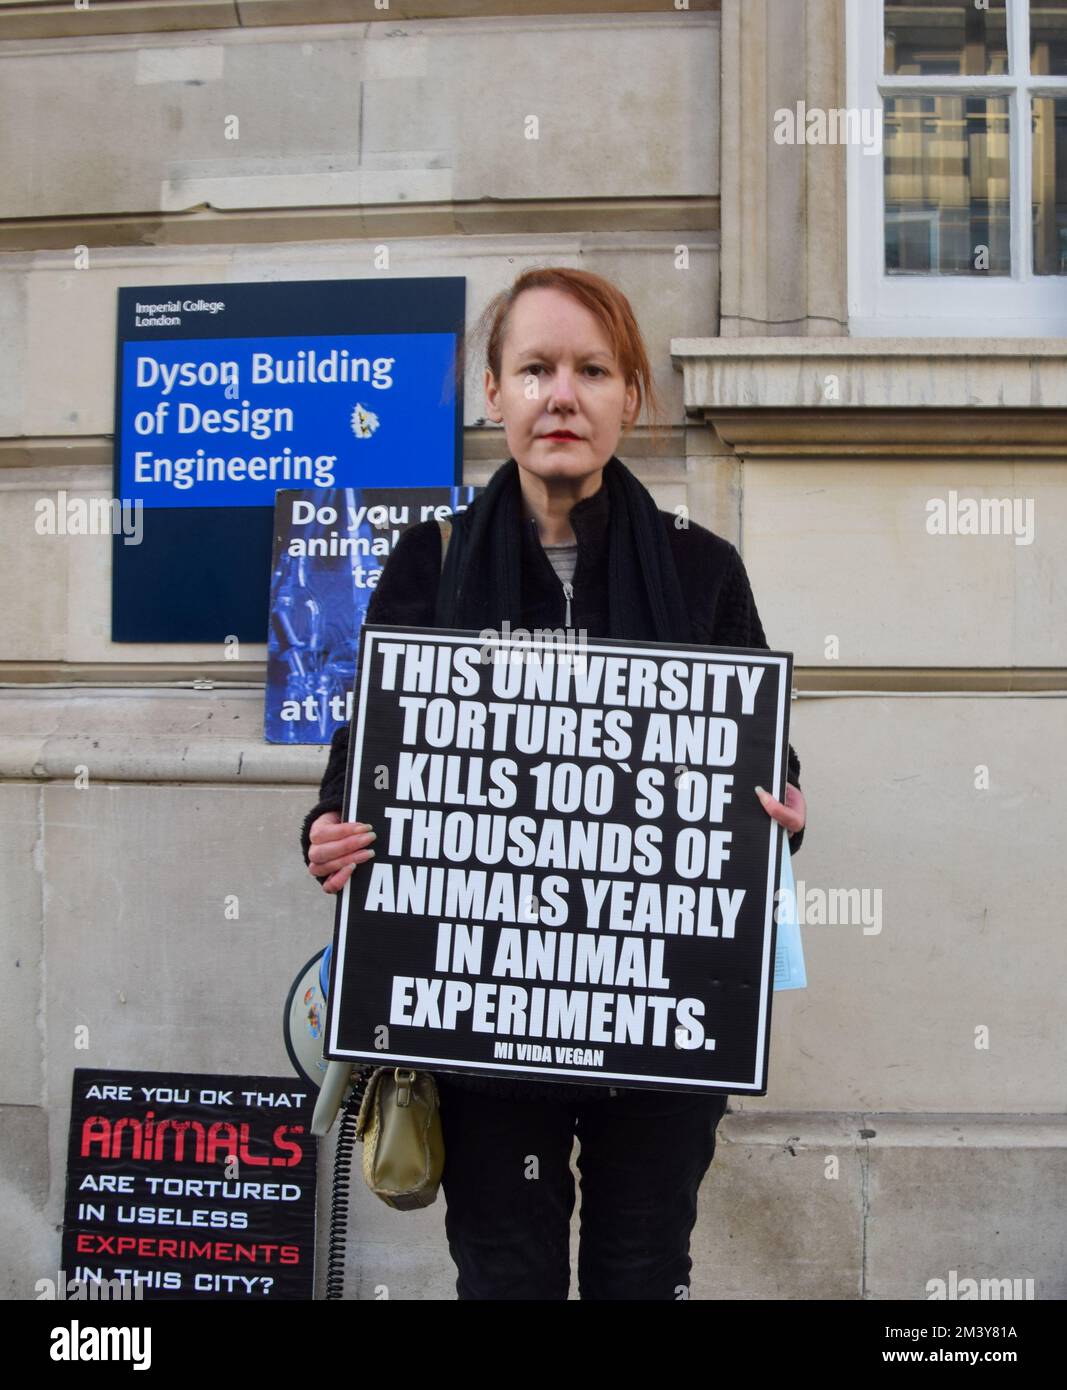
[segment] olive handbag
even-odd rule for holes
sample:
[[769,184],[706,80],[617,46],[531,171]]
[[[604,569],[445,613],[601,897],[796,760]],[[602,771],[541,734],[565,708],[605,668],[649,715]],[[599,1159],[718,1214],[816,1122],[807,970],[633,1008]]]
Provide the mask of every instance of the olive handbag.
[[427,1207],[436,1200],[444,1164],[444,1147],[437,1088],[432,1074],[402,1067],[384,1066],[375,1069],[366,1084],[356,1124],[356,1138],[363,1143],[363,1175],[367,1186],[383,1201],[399,1211]]

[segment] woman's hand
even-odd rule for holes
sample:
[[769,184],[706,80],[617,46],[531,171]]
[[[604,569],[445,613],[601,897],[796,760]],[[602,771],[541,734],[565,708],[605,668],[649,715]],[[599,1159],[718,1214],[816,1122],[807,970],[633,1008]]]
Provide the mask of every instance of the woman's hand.
[[314,876],[324,880],[321,886],[326,893],[336,893],[342,889],[357,865],[374,856],[374,849],[369,847],[377,836],[368,823],[342,822],[339,812],[329,811],[320,816],[312,823],[309,834],[309,872]]
[[768,814],[785,828],[790,836],[804,827],[806,820],[806,803],[802,791],[791,783],[787,782],[785,792],[786,799],[784,804],[758,785],[754,789],[761,803]]

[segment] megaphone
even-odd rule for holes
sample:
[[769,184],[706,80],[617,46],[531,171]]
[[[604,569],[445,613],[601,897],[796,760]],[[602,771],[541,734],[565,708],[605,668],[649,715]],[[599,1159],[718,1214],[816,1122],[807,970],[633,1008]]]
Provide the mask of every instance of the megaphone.
[[348,1061],[324,1059],[323,1054],[331,945],[327,945],[304,965],[291,986],[286,1001],[283,1019],[283,1032],[287,1053],[296,1072],[319,1091],[311,1126],[311,1133],[320,1137],[328,1133],[350,1087],[355,1069]]

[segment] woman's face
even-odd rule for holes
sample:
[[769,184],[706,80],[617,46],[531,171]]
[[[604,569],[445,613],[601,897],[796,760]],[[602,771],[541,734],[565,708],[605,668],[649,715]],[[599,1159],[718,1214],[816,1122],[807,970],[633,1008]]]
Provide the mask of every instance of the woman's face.
[[[637,407],[637,388],[625,384],[607,334],[597,317],[570,295],[554,288],[527,289],[513,303],[502,348],[500,381],[487,368],[485,382],[488,418],[504,424],[509,451],[519,465],[551,486],[553,481],[580,480],[600,471],[615,452],[623,423],[632,423]],[[556,437],[562,431],[573,437]]]

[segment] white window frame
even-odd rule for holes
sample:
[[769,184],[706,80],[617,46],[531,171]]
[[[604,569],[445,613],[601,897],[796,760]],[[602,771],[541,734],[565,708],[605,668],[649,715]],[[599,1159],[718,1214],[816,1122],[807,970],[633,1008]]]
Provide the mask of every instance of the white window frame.
[[[860,337],[894,336],[1067,337],[1067,275],[1034,275],[1031,220],[1032,156],[1029,140],[1031,98],[1036,95],[1067,97],[1067,77],[1029,76],[1029,0],[1008,0],[1007,30],[1010,76],[912,78],[883,76],[884,0],[846,0],[847,104],[852,111],[878,111],[880,131],[883,95],[941,92],[1008,96],[1010,121],[1012,273],[1008,276],[886,275],[885,268],[884,152],[879,141],[877,154],[866,153],[858,141],[847,145],[848,242],[848,294],[850,334]],[[1019,73],[1018,55],[1022,55],[1027,73]]]

